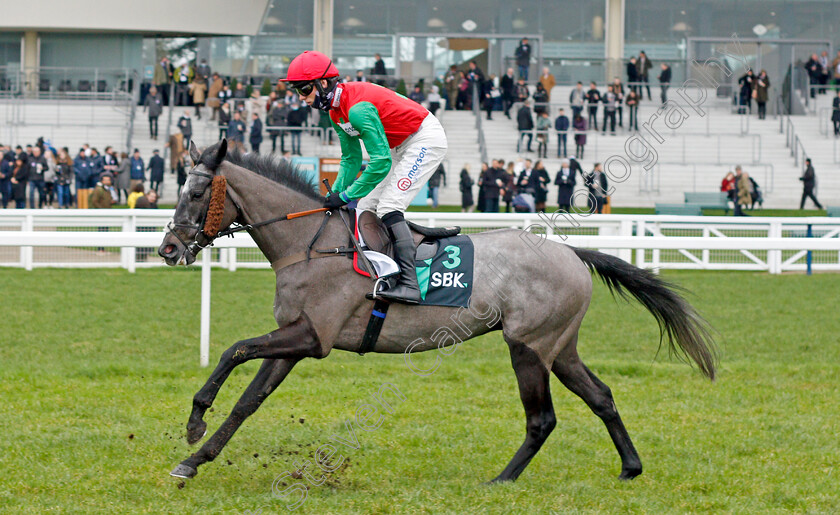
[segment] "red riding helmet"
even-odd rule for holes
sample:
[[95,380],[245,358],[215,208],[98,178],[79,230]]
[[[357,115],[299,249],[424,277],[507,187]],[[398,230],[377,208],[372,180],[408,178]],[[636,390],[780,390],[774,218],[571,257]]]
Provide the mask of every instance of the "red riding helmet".
[[322,53],[317,51],[305,51],[292,60],[288,68],[287,77],[280,81],[291,82],[304,82],[330,78],[339,76],[339,72],[329,57]]

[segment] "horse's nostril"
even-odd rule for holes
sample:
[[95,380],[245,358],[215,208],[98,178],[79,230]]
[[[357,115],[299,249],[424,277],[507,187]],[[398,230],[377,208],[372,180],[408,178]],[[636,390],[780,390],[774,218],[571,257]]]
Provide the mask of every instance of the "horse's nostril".
[[163,257],[168,257],[172,255],[174,253],[175,249],[175,245],[171,244],[168,244],[160,250],[160,255]]

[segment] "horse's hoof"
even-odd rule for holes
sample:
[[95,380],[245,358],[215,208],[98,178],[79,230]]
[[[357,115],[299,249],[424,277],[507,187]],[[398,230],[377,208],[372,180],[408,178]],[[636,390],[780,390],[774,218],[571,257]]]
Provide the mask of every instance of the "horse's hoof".
[[202,421],[194,427],[187,427],[187,441],[189,445],[193,445],[200,441],[207,433],[207,427],[206,422]]
[[620,480],[631,480],[638,476],[642,473],[641,467],[637,467],[639,468],[634,468],[622,470],[622,471],[619,477]]
[[173,469],[170,473],[171,476],[176,477],[188,479],[193,478],[197,474],[197,470],[191,466],[185,465],[181,463]]

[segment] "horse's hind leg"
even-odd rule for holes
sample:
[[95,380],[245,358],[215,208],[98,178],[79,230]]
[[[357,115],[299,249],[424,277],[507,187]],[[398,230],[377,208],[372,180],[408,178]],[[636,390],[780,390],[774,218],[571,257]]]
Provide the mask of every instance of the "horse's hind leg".
[[280,384],[299,360],[289,359],[265,359],[257,374],[238,401],[228,417],[208,441],[195,453],[176,467],[170,474],[177,477],[191,478],[196,475],[198,466],[208,461],[214,460],[247,417],[254,413],[262,403]]
[[521,343],[509,341],[512,364],[518,381],[520,396],[526,412],[526,439],[505,469],[493,481],[505,481],[517,479],[538,451],[556,425],[556,420],[550,395],[548,370],[533,351],[525,345]]
[[600,419],[604,422],[620,456],[622,463],[622,470],[619,479],[632,479],[642,473],[642,464],[622,421],[616,407],[609,387],[599,380],[582,362],[577,353],[575,339],[553,363],[552,371],[566,387],[581,398]]

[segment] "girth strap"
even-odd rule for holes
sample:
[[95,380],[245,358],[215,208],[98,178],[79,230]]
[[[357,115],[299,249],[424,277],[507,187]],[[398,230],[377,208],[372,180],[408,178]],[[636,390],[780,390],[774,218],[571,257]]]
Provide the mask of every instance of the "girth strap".
[[285,257],[271,263],[272,269],[276,272],[284,268],[294,264],[312,259],[328,257],[343,256],[346,254],[348,249],[342,248],[333,248],[329,249],[315,249],[315,253],[310,255],[308,251],[299,252]]
[[370,318],[360,347],[359,354],[362,355],[373,350],[380,334],[390,303],[381,299],[377,299],[374,304]]

